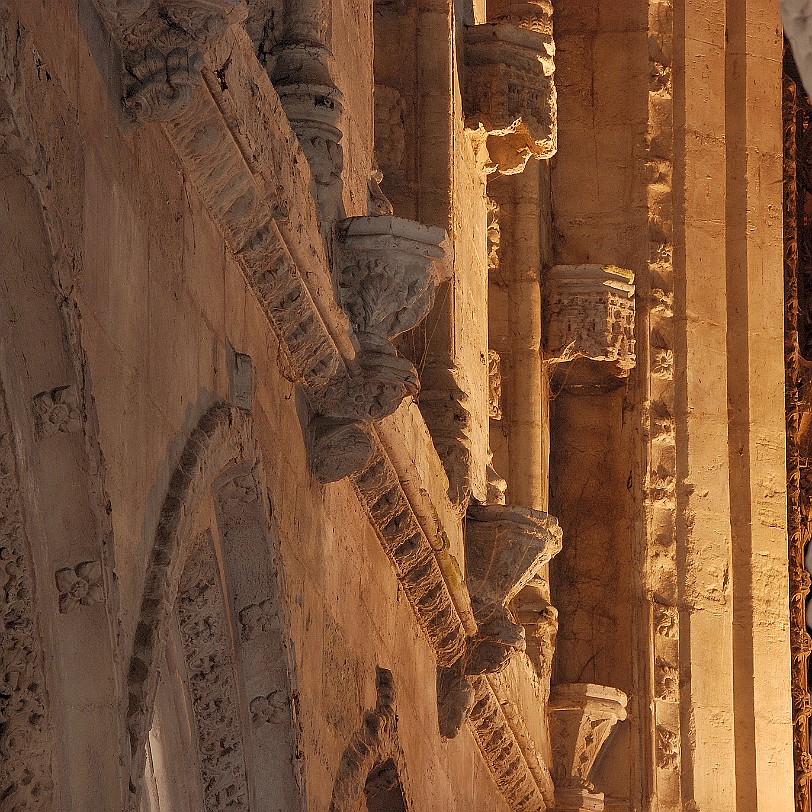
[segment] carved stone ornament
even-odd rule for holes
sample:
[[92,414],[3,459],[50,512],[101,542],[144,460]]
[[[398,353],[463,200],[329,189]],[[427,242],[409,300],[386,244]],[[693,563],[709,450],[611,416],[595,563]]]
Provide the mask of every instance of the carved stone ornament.
[[103,579],[100,561],[87,561],[79,564],[75,567],[62,568],[55,573],[55,578],[59,594],[59,611],[64,614],[72,611],[80,606],[89,606],[102,603],[104,599]]
[[469,717],[475,700],[475,689],[464,673],[465,658],[461,658],[452,667],[438,668],[437,677],[438,717],[440,734],[445,738],[455,738]]
[[420,411],[429,429],[436,450],[443,464],[449,483],[448,495],[452,503],[465,510],[471,497],[472,487],[471,477],[472,458],[471,445],[472,417],[469,407],[468,387],[459,368],[432,363],[424,369],[421,375]]
[[367,780],[376,768],[390,761],[402,771],[403,760],[397,734],[397,717],[395,709],[395,693],[393,676],[389,670],[378,667],[376,671],[377,702],[374,710],[366,713],[361,727],[353,737],[343,754],[336,777],[329,810],[333,812],[356,812],[359,802],[363,797]]
[[249,13],[244,0],[141,0],[139,14],[116,18],[121,24],[116,32],[122,44],[125,73],[123,106],[126,114],[133,122],[170,121],[192,100],[196,86],[201,82],[206,50],[224,35],[230,25],[243,22]]
[[636,364],[634,329],[635,313],[634,292],[634,273],[613,266],[591,265],[566,266],[559,265],[547,271],[545,289],[545,358],[551,362],[559,363],[581,358],[610,362],[619,370],[619,374],[625,374]]
[[341,124],[344,106],[342,94],[333,82],[333,57],[324,45],[307,42],[284,43],[275,59],[271,72],[271,77],[289,121],[307,158],[316,186],[315,191],[323,223],[333,223],[342,206],[342,175],[344,160]]
[[366,466],[373,454],[373,444],[368,432],[360,422],[333,418],[318,415],[310,424],[310,460],[314,475],[323,483],[334,482],[344,478]]
[[337,234],[339,247],[338,286],[341,303],[358,335],[362,348],[378,352],[395,354],[392,339],[415,326],[425,318],[433,304],[437,285],[450,276],[450,266],[444,262],[446,234],[442,229],[393,216],[350,217],[337,225]]
[[551,692],[549,707],[550,734],[553,750],[555,793],[555,806],[551,812],[580,812],[585,809],[600,812],[604,809],[604,794],[596,790],[589,777],[594,765],[615,725],[626,718],[627,697],[622,691],[609,687],[586,683],[574,683],[554,686]]
[[466,577],[469,587],[474,615],[479,625],[479,633],[469,644],[466,674],[496,673],[505,667],[513,651],[525,649],[524,629],[513,617],[507,605],[539,570],[561,549],[562,532],[555,517],[541,511],[500,505],[472,505],[468,510],[466,526]]
[[33,398],[32,405],[35,436],[39,439],[44,439],[59,433],[69,433],[81,431],[82,425],[82,416],[76,387],[71,385],[57,388],[47,392],[40,393]]
[[498,352],[491,349],[488,352],[488,414],[490,419],[497,420],[502,420],[502,399],[501,360]]
[[551,158],[556,150],[557,135],[556,112],[556,94],[553,80],[555,47],[552,36],[547,32],[530,30],[507,23],[487,23],[467,27],[465,34],[465,81],[463,89],[463,100],[467,127],[485,136],[488,156],[485,171],[512,174],[523,171],[529,159]]

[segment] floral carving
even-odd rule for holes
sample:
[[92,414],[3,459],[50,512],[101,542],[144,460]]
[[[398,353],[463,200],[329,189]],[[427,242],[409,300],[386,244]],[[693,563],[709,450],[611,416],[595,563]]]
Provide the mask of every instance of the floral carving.
[[273,599],[269,598],[257,604],[252,604],[242,609],[239,614],[242,638],[246,640],[251,639],[259,635],[271,633],[277,628],[278,622],[276,603]]
[[59,608],[61,613],[68,613],[81,606],[89,606],[102,603],[104,599],[103,577],[100,562],[96,561],[87,561],[79,564],[75,567],[69,567],[58,570],[55,575],[57,587],[59,591]]
[[33,399],[32,404],[35,434],[38,439],[44,439],[61,432],[68,433],[82,431],[82,417],[77,390],[75,386],[69,385],[38,394]]
[[679,761],[679,741],[676,733],[662,725],[658,725],[656,730],[657,738],[656,748],[657,756],[657,767],[664,770],[673,770],[677,768]]
[[280,689],[272,692],[266,696],[259,696],[252,699],[249,706],[252,723],[256,725],[287,723],[290,717],[290,705],[289,698],[286,692]]

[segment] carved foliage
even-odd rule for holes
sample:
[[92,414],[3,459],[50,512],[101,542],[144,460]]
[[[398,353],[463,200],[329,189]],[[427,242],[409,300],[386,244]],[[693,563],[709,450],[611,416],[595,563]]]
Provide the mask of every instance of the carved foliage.
[[378,351],[392,352],[391,339],[415,326],[424,319],[433,303],[437,285],[448,277],[448,267],[443,261],[445,254],[442,244],[447,236],[443,230],[393,216],[352,217],[339,224],[338,233],[340,248],[338,284],[341,302],[358,334],[362,345]]
[[206,810],[248,810],[248,793],[233,660],[230,653],[232,648],[220,585],[218,568],[210,540],[205,536],[190,557],[181,576],[175,610],[177,615],[185,661],[201,765]]
[[170,121],[192,100],[196,85],[202,81],[201,71],[205,60],[205,50],[224,35],[229,25],[246,20],[247,8],[243,0],[155,0],[144,9],[142,15],[117,31],[122,42],[125,72],[124,110],[133,122]]
[[41,647],[33,605],[33,573],[25,527],[13,440],[13,433],[2,390],[0,390],[0,612],[2,616],[2,644],[0,648],[0,797],[4,808],[47,811],[53,808],[50,756],[47,738],[46,698]]

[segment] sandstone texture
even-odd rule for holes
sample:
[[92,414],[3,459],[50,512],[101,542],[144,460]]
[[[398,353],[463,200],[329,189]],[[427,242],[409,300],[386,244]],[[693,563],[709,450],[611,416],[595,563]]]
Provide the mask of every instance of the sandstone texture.
[[471,812],[790,812],[809,812],[810,779],[806,545],[812,509],[806,420],[811,409],[806,177],[812,112],[791,59],[784,60],[777,0],[0,0],[0,812]]

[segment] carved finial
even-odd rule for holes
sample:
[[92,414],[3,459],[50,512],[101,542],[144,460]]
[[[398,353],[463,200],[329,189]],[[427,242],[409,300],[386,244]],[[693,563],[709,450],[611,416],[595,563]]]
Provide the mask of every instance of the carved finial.
[[196,86],[202,81],[201,70],[205,61],[205,52],[224,35],[229,26],[246,20],[248,10],[244,0],[166,0],[145,5],[139,17],[128,19],[127,24],[119,33],[124,42],[125,88],[123,105],[126,115],[135,123],[172,120],[193,99]]

